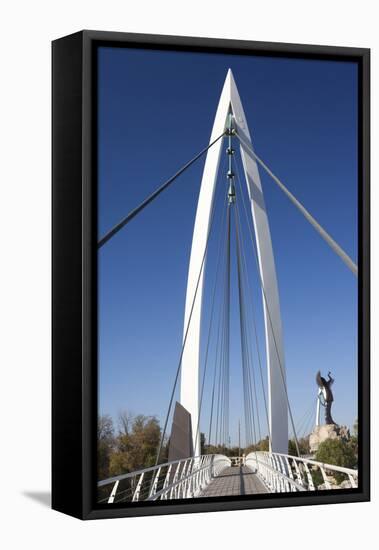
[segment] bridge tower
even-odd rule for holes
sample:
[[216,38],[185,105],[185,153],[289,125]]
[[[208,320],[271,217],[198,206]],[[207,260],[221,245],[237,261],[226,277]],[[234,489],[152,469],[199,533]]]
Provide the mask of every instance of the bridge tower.
[[[280,307],[277,278],[268,218],[257,163],[250,151],[253,150],[250,133],[232,71],[229,68],[220,98],[210,139],[210,144],[225,130],[231,115],[240,143],[240,149],[249,198],[257,248],[261,283],[264,315],[268,382],[268,399],[271,451],[287,454],[288,450],[288,405]],[[199,372],[201,316],[204,272],[201,268],[206,248],[215,189],[223,140],[219,140],[207,153],[197,207],[189,266],[184,321],[184,330],[187,334],[182,360],[180,402],[191,415],[192,425],[194,455],[200,455],[200,433],[197,429],[199,410]]]

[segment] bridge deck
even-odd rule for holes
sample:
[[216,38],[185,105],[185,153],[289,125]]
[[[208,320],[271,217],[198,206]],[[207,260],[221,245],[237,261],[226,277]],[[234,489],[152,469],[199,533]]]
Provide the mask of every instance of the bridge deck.
[[246,466],[240,466],[238,467],[228,467],[207,486],[201,494],[200,497],[208,497],[231,496],[265,493],[268,492],[266,488],[255,473],[254,473]]

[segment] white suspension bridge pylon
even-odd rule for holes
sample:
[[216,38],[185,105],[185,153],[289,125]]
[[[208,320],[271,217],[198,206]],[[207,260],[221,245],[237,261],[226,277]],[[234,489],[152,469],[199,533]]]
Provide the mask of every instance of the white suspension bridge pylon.
[[[280,304],[276,270],[268,217],[258,166],[262,167],[355,276],[358,272],[356,264],[254,152],[251,136],[232,71],[229,68],[218,105],[209,144],[103,237],[98,244],[99,250],[199,158],[206,154],[195,219],[187,282],[182,349],[155,466],[136,472],[128,473],[98,482],[99,500],[110,503],[126,500],[132,501],[195,497],[203,496],[218,476],[218,482],[231,474],[231,460],[223,455],[201,455],[199,426],[203,392],[200,382],[200,359],[204,273],[214,213],[215,196],[224,137],[228,137],[228,167],[227,176],[229,184],[226,208],[225,291],[223,310],[224,321],[222,337],[224,363],[219,375],[217,409],[223,405],[227,411],[222,420],[217,412],[216,439],[218,431],[224,429],[224,441],[228,437],[229,347],[230,255],[231,212],[234,207],[240,313],[241,343],[244,389],[245,425],[252,441],[255,430],[254,405],[258,416],[254,371],[249,368],[250,346],[244,297],[244,286],[249,284],[241,234],[242,229],[235,183],[232,139],[238,139],[248,199],[248,208],[242,199],[242,187],[239,189],[248,227],[253,226],[251,237],[257,265],[263,306],[267,368],[267,404],[265,403],[269,435],[269,452],[252,452],[242,460],[239,490],[244,484],[244,492],[275,492],[315,490],[314,472],[320,471],[325,488],[331,488],[333,473],[345,474],[347,486],[357,487],[358,474],[356,470],[336,467],[300,457],[295,428],[287,390]],[[158,464],[179,376],[180,375],[180,403],[189,416],[192,427],[192,454],[181,459]],[[288,418],[291,423],[297,449],[297,458],[288,454]],[[211,432],[216,383],[215,370],[210,427]]]
[[[232,73],[229,68],[218,107],[211,136],[210,144],[225,130],[229,115],[233,121],[230,130],[243,137],[241,144],[241,153],[246,181],[251,204],[251,210],[257,243],[260,275],[265,291],[264,308],[266,347],[268,362],[268,394],[271,441],[272,450],[276,452],[288,452],[288,415],[287,406],[284,357],[282,339],[282,327],[277,279],[269,225],[261,182],[256,161],[248,152],[252,147],[251,139],[244,112]],[[192,306],[192,317],[182,360],[181,391],[180,397],[181,403],[190,413],[193,420],[193,426],[197,426],[199,405],[199,365],[202,299],[204,270],[200,268],[206,245],[217,177],[220,161],[222,144],[220,140],[213,148],[208,150],[203,173],[195,222],[189,268],[184,326],[187,327]],[[194,444],[195,454],[200,454],[199,434],[194,431]],[[201,270],[200,280],[195,298],[198,274]]]

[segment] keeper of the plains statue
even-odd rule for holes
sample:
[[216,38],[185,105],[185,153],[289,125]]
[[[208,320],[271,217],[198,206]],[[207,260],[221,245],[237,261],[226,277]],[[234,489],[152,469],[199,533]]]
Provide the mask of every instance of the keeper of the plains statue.
[[332,404],[334,400],[333,393],[330,387],[334,384],[334,380],[331,376],[330,370],[328,373],[328,380],[326,380],[321,374],[318,370],[316,377],[316,381],[320,389],[319,396],[320,403],[325,409],[325,424],[336,424],[333,419],[331,415],[331,410]]

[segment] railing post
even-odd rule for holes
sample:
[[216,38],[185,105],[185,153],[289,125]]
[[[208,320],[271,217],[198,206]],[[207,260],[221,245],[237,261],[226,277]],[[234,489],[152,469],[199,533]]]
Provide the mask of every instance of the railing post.
[[354,478],[351,474],[348,474],[348,476],[351,486],[351,488],[357,488],[357,483]]
[[158,481],[161,470],[161,467],[159,467],[156,474],[155,474],[153,482],[151,485],[149,493],[149,498],[156,493],[157,489]]
[[[163,489],[166,489],[168,486],[172,468],[172,464],[170,464],[167,471],[163,487]],[[167,493],[162,493],[161,500],[162,498],[162,500],[167,498]]]
[[214,462],[215,458],[213,454],[212,456],[211,463],[211,476],[213,479],[214,475]]
[[142,484],[142,482],[144,478],[144,473],[141,473],[135,491],[133,495],[132,502],[138,501]]
[[303,464],[306,472],[308,483],[308,488],[311,490],[315,490],[315,486],[314,485],[312,476],[307,463],[305,461]]
[[[286,467],[288,474],[291,480],[294,480],[294,475],[293,477],[292,469],[287,456],[285,456]],[[294,485],[290,483],[289,486],[290,491],[292,492],[296,491],[296,489]]]
[[277,492],[277,477],[275,474],[276,467],[275,463],[275,459],[272,453],[268,453],[268,461],[271,467],[270,472],[271,486],[274,491]]
[[[171,499],[173,495],[173,492],[176,487],[175,483],[177,482],[179,476],[180,468],[182,463],[181,461],[177,463],[173,479],[171,486],[172,485],[171,489],[169,493],[169,498]],[[185,463],[184,461],[183,468],[185,467]]]
[[299,466],[294,456],[292,459],[292,462],[295,467],[295,469],[297,480],[297,481],[300,485],[304,485],[304,483]]
[[312,491],[316,490],[312,474],[312,469],[317,468],[321,470],[324,482],[327,489],[333,489],[333,485],[329,480],[326,472],[330,470],[334,474],[339,472],[345,474],[348,478],[350,486],[353,488],[357,486],[357,481],[358,471],[334,465],[325,464],[309,459],[278,453],[272,453],[264,451],[258,452],[254,451],[247,456],[246,462],[249,466],[255,459],[257,466],[257,473],[267,487],[272,492],[292,492],[308,490]]
[[278,455],[278,457],[280,465],[280,469],[284,477],[282,477],[282,482],[283,492],[285,492],[289,490],[289,483],[287,477],[288,479],[288,476],[284,463],[282,455]]
[[119,480],[117,480],[114,485],[108,500],[108,504],[110,504],[114,502],[115,497],[119,483]]
[[331,489],[332,488],[331,484],[327,478],[325,471],[323,467],[324,466],[319,466],[319,468],[321,471],[325,485],[327,489]]

